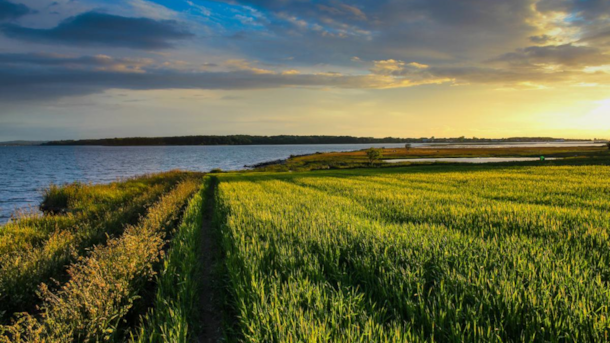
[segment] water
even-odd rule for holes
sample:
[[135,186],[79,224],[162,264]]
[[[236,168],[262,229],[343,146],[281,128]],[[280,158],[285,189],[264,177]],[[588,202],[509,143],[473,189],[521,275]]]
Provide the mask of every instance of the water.
[[226,170],[244,169],[244,165],[250,165],[267,161],[287,158],[291,155],[309,154],[317,152],[348,151],[374,147],[403,147],[403,144],[346,144],[344,145],[276,145],[254,146],[187,146],[131,147],[74,146],[56,147],[48,146],[0,147],[0,223],[6,223],[14,211],[20,209],[36,210],[42,198],[42,190],[50,184],[62,184],[76,181],[98,183],[107,183],[121,178],[176,169],[199,171],[208,171],[215,168]]
[[[390,163],[413,162],[442,162],[465,163],[480,164],[487,163],[510,162],[537,161],[541,159],[538,157],[482,157],[480,158],[424,158],[402,159],[395,159],[385,160],[385,162]],[[556,160],[560,158],[547,157],[545,160]]]
[[[40,146],[18,147],[0,147],[0,223],[7,222],[14,210],[30,208],[35,211],[41,200],[42,190],[50,184],[62,184],[76,181],[98,183],[107,183],[121,178],[176,169],[199,171],[208,171],[214,168],[229,170],[243,169],[245,165],[286,158],[291,155],[309,154],[317,152],[344,151],[356,150],[373,147],[401,148],[405,144],[346,144],[342,145],[276,145],[254,146],[172,146],[150,147],[114,147],[86,146],[44,147]],[[549,146],[574,146],[593,145],[586,142],[552,143],[517,143],[467,144],[453,145],[433,143],[429,144],[412,144],[413,147],[470,147]]]
[[558,141],[551,141],[547,142],[499,142],[477,143],[433,143],[413,144],[412,147],[433,148],[498,148],[521,147],[537,147],[541,148],[550,147],[587,147],[604,146],[607,144],[602,142],[582,141],[570,141],[566,142]]

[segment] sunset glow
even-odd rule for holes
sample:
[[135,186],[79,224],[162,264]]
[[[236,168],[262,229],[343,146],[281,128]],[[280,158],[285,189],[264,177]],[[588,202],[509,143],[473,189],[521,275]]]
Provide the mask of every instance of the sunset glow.
[[18,139],[51,139],[206,134],[340,134],[363,136],[436,137],[474,136],[494,138],[516,136],[549,136],[571,138],[610,138],[610,2],[603,0],[520,0],[501,2],[480,0],[386,1],[365,1],[195,0],[191,1],[145,0],[113,1],[85,0],[0,0],[0,141]]

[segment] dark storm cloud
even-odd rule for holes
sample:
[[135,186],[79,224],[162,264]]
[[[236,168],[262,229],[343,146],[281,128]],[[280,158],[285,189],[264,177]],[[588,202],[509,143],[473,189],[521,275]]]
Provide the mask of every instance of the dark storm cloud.
[[59,43],[68,45],[124,47],[138,49],[160,49],[172,47],[174,41],[184,39],[193,35],[177,22],[169,20],[155,20],[147,18],[131,18],[96,12],[88,12],[67,19],[59,23],[55,28],[47,29],[37,29],[24,27],[12,24],[5,24],[1,26],[2,33],[11,38],[44,43]]
[[17,4],[4,0],[0,0],[0,21],[7,20],[15,19],[21,17],[25,15],[34,12],[30,8],[22,4]]

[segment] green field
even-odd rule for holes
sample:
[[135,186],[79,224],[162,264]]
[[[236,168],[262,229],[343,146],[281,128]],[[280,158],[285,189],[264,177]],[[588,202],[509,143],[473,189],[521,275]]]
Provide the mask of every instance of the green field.
[[608,340],[610,292],[610,247],[608,237],[610,225],[610,168],[605,166],[569,167],[444,167],[440,166],[384,170],[354,170],[350,172],[323,172],[283,175],[229,176],[220,178],[217,196],[217,210],[225,249],[230,308],[236,320],[230,331],[238,340],[254,342],[315,342],[338,341],[352,342],[483,341],[603,341]]
[[50,188],[44,199],[45,215],[23,218],[0,228],[0,282],[3,313],[0,342],[190,342],[194,341],[273,342],[607,342],[610,329],[610,165],[571,165],[567,160],[560,165],[442,165],[278,173],[218,173],[206,175],[177,172],[143,177],[103,186],[71,185]]

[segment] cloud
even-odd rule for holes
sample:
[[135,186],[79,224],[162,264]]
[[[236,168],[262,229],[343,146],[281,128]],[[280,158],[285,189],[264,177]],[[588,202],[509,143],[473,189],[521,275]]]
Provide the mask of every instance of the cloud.
[[432,66],[392,59],[367,62],[371,67],[368,73],[316,72],[305,72],[293,69],[282,70],[262,69],[255,62],[244,60],[230,60],[217,64],[206,64],[205,68],[182,61],[169,62],[137,58],[115,58],[104,55],[74,57],[54,54],[0,54],[0,102],[11,102],[44,100],[102,92],[111,89],[144,90],[171,89],[207,89],[230,90],[265,89],[292,87],[362,89],[382,89],[401,88],[437,84],[450,84],[454,85],[477,84],[494,85],[500,89],[540,89],[557,84],[610,84],[610,74],[604,71],[552,70],[541,68],[496,68],[475,66]]
[[600,32],[595,32],[588,35],[582,38],[579,42],[588,43],[599,44],[603,45],[610,46],[610,29],[606,29]]
[[254,63],[246,60],[240,59],[229,60],[225,61],[223,65],[227,67],[227,68],[231,70],[244,71],[250,72],[254,74],[273,74],[276,72],[269,70],[265,69],[254,66]]
[[100,71],[133,72],[144,72],[143,68],[149,66],[153,66],[153,60],[145,58],[116,58],[105,55],[86,56],[74,57],[66,55],[47,53],[32,53],[12,54],[0,54],[0,64],[8,67],[19,68],[25,65],[29,66],[47,68],[52,67],[70,69],[88,69]]
[[541,0],[536,3],[536,7],[539,11],[550,12],[564,12],[571,13],[575,16],[579,16],[589,20],[594,20],[607,18],[608,14],[610,11],[610,2],[606,0]]
[[108,89],[150,90],[159,89],[207,89],[230,90],[263,89],[290,87],[330,87],[354,89],[381,89],[416,86],[426,84],[437,84],[451,81],[447,79],[437,79],[411,80],[407,78],[396,78],[380,75],[346,75],[335,73],[306,74],[288,73],[258,74],[250,71],[204,72],[189,73],[173,71],[163,71],[140,73],[127,73],[85,70],[79,69],[67,70],[61,73],[52,72],[40,73],[26,73],[22,70],[18,72],[4,69],[0,71],[0,77],[5,81],[0,86],[0,98],[7,100],[25,100],[41,99],[101,92]]
[[[609,47],[604,45],[610,32],[601,22],[593,26],[562,11],[578,7],[578,15],[603,5],[585,7],[567,1],[559,0],[563,5],[538,11],[535,4],[546,0],[517,0],[511,1],[465,0],[346,1],[334,0],[307,1],[265,0],[228,0],[221,3],[206,2],[207,16],[201,16],[202,8],[173,11],[170,17],[181,21],[144,18],[132,18],[95,12],[86,12],[66,19],[50,29],[36,29],[13,25],[1,26],[7,36],[36,42],[70,44],[70,54],[82,46],[125,47],[144,49],[168,48],[178,41],[192,36],[186,28],[201,30],[199,45],[147,55],[153,59],[108,56],[104,49],[91,56],[40,54],[0,54],[0,76],[8,81],[1,85],[4,99],[39,96],[48,98],[84,93],[94,93],[113,88],[140,89],[258,89],[288,87],[351,88],[383,89],[445,83],[454,85],[477,84],[536,88],[561,83],[609,84],[607,69],[590,69],[610,64]],[[214,63],[200,63],[199,56],[211,56]],[[226,39],[238,33],[245,39]],[[62,48],[54,46],[53,52],[61,52]],[[185,5],[198,6],[194,0]],[[113,13],[129,13],[119,11],[113,7]]]
[[412,62],[408,63],[398,60],[390,59],[386,60],[373,61],[373,66],[370,70],[373,74],[384,75],[389,75],[400,76],[411,75],[423,72],[421,71],[430,67],[427,65],[416,62]]
[[555,40],[554,38],[548,35],[544,34],[541,35],[531,36],[530,35],[529,39],[532,43],[539,44],[545,44],[549,42],[551,42]]
[[[580,73],[571,71],[549,71],[514,68],[503,69],[499,68],[492,68],[476,66],[460,66],[456,67],[431,67],[428,72],[440,78],[449,78],[455,80],[455,85],[477,84],[501,86],[507,88],[524,88],[520,86],[533,84],[542,85],[552,85],[564,83],[574,84],[580,82],[584,79],[591,76],[584,73]],[[606,75],[606,82],[608,81]]]
[[327,12],[332,15],[351,16],[359,20],[366,20],[367,18],[366,14],[361,10],[357,7],[341,3],[336,3],[330,6],[321,4],[318,5],[319,10],[323,12]]
[[22,4],[17,4],[4,0],[0,0],[0,21],[16,19],[25,15],[29,14],[33,12],[30,8]]
[[373,61],[374,66],[371,68],[371,72],[375,74],[384,75],[400,75],[404,72],[405,66],[405,62],[392,59],[388,59],[390,60],[385,60]]
[[[278,71],[259,68],[255,62],[244,60],[229,60],[216,66],[219,70],[215,71],[190,69],[180,63],[172,64],[165,62],[158,63],[149,59],[115,58],[104,55],[74,57],[55,54],[0,54],[0,77],[3,81],[0,85],[0,101],[40,100],[102,92],[109,89],[151,90],[156,89],[219,89],[223,90],[264,89],[288,87],[327,87],[365,89],[379,89],[416,86],[426,84],[435,84],[452,81],[445,78],[440,79],[430,74],[404,73],[400,75],[373,72],[363,75],[354,75],[331,72],[305,73],[292,69]],[[421,69],[405,63],[404,68]]]
[[248,38],[237,44],[227,40],[212,42],[215,46],[236,50],[249,58],[265,61],[277,61],[286,56],[294,56],[296,62],[313,64],[320,63],[346,65],[354,55],[366,60],[385,60],[389,59],[416,60],[426,65],[441,61],[452,62],[476,59],[484,60],[496,56],[502,51],[511,51],[528,42],[528,37],[541,34],[534,24],[538,18],[533,5],[535,0],[496,1],[482,0],[408,0],[402,1],[384,0],[374,1],[356,0],[352,1],[332,0],[309,1],[261,0],[217,0],[238,7],[255,8],[267,16],[263,28],[251,29],[240,27]]
[[597,66],[610,64],[610,55],[606,54],[596,47],[581,46],[570,44],[564,44],[562,45],[532,46],[513,52],[505,54],[491,61],[497,62],[508,62],[514,65],[553,65],[569,67],[574,67]]
[[174,41],[190,38],[192,34],[176,21],[170,20],[155,20],[147,18],[131,18],[96,12],[88,12],[68,18],[58,24],[55,28],[47,29],[40,29],[28,28],[12,24],[4,24],[0,28],[7,37],[23,40],[51,44],[60,43],[65,45],[123,47],[138,49],[162,49],[172,47]]

